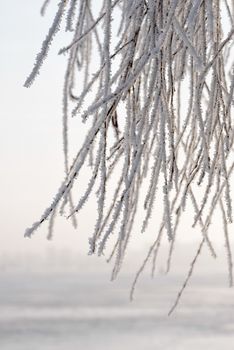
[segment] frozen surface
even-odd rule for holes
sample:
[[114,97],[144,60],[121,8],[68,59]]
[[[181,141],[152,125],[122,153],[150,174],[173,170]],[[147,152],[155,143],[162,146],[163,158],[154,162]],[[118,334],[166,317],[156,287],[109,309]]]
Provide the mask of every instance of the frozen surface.
[[15,269],[10,271],[4,270],[0,272],[1,287],[0,292],[0,350],[70,350],[80,349],[91,350],[124,349],[145,350],[157,349],[168,350],[201,350],[206,349],[219,350],[234,348],[234,291],[226,286],[221,275],[217,274],[205,274],[199,277],[194,277],[192,283],[186,291],[180,304],[171,317],[166,316],[184,278],[181,274],[169,276],[158,274],[153,281],[145,275],[140,281],[136,291],[134,302],[130,303],[128,297],[133,275],[127,274],[121,277],[116,282],[109,282],[108,274],[99,272],[51,271],[43,272],[23,271]]

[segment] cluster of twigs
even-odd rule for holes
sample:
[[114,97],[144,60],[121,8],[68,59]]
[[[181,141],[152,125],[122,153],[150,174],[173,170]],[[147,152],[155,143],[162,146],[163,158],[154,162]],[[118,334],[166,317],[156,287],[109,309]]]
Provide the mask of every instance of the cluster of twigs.
[[[69,55],[64,84],[63,115],[63,133],[66,176],[52,203],[39,220],[26,230],[25,236],[30,236],[49,216],[53,222],[56,209],[69,205],[72,218],[83,206],[97,187],[97,219],[93,235],[90,239],[90,251],[103,255],[109,236],[116,234],[116,242],[111,255],[115,257],[113,279],[118,274],[127,248],[138,206],[143,206],[145,215],[142,225],[142,233],[146,229],[155,207],[161,197],[156,198],[157,190],[163,189],[163,217],[159,232],[134,282],[132,293],[137,279],[151,255],[155,261],[163,233],[167,233],[170,246],[168,265],[169,270],[177,230],[181,215],[190,202],[193,207],[193,227],[199,225],[203,236],[198,254],[205,243],[215,257],[215,252],[208,232],[215,209],[219,207],[222,214],[229,267],[230,284],[232,284],[232,261],[228,230],[228,224],[232,222],[231,190],[230,185],[234,166],[233,153],[234,130],[232,119],[234,79],[231,57],[234,29],[233,19],[234,1],[208,0],[106,0],[96,3],[90,0],[61,0],[53,23],[38,55],[32,72],[25,83],[26,88],[32,84],[42,65],[54,36],[65,19],[65,30],[73,33],[73,41],[59,52]],[[81,119],[85,123],[91,123],[83,144],[73,161],[68,160],[68,118],[70,114]],[[73,185],[78,179],[81,170],[91,158],[92,173],[87,186],[74,204],[71,195]],[[108,186],[113,175],[118,177],[115,188]],[[142,186],[147,187],[143,201],[139,199]],[[42,14],[48,4],[48,0],[43,5]],[[111,193],[112,199],[107,201]]]

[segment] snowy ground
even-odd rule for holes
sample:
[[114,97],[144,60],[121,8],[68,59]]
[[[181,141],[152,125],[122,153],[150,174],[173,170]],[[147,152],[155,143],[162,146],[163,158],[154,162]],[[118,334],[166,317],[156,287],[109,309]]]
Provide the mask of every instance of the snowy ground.
[[169,350],[201,350],[205,349],[220,350],[224,348],[230,349],[234,348],[234,291],[225,284],[225,277],[219,273],[205,273],[195,276],[175,312],[168,318],[167,313],[184,278],[182,274],[173,274],[166,276],[161,273],[152,280],[146,275],[139,281],[134,300],[131,304],[128,298],[129,290],[134,274],[126,273],[114,282],[109,282],[107,271],[101,271],[66,269],[56,270],[36,269],[21,269],[13,268],[9,269],[5,267],[0,270],[0,350],[74,350],[80,349],[91,350],[115,350],[119,349],[150,350],[156,349]]

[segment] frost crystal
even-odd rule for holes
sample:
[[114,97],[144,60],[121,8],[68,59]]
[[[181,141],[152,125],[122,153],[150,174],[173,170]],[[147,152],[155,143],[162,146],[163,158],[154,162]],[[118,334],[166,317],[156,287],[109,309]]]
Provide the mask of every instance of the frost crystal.
[[[233,20],[234,10],[233,1],[169,0],[105,0],[101,2],[72,0],[68,1],[59,1],[57,13],[31,73],[25,83],[27,87],[32,84],[47,54],[54,35],[59,31],[65,14],[65,30],[73,34],[73,40],[59,52],[68,54],[68,62],[65,77],[63,103],[63,131],[65,170],[66,176],[52,203],[37,222],[24,233],[29,237],[47,219],[52,216],[49,228],[50,238],[56,212],[63,212],[68,203],[71,218],[83,207],[87,199],[97,190],[97,217],[93,234],[90,238],[90,253],[104,254],[111,237],[116,239],[111,254],[115,261],[112,277],[115,278],[120,270],[131,237],[138,208],[142,207],[146,213],[143,218],[142,233],[146,230],[151,219],[159,206],[163,208],[162,221],[159,232],[133,284],[132,295],[138,278],[151,255],[153,256],[153,272],[161,240],[165,231],[170,245],[167,269],[170,268],[180,219],[190,202],[194,211],[190,213],[194,227],[200,225],[202,239],[176,304],[192,273],[194,265],[204,245],[208,247],[214,257],[215,251],[208,233],[214,212],[219,209],[223,220],[225,245],[226,245],[230,284],[232,284],[232,257],[228,227],[232,221],[231,182],[234,168],[233,153],[234,132],[233,125],[233,93],[234,89],[233,58]],[[87,135],[74,160],[70,162],[68,117],[79,117],[87,126]],[[80,172],[90,159],[91,171],[86,187],[74,201],[71,196],[72,187],[79,181]],[[142,196],[141,188],[145,188],[145,198],[139,200]],[[49,2],[45,1],[42,10],[42,14]],[[198,196],[198,190],[203,194]]]

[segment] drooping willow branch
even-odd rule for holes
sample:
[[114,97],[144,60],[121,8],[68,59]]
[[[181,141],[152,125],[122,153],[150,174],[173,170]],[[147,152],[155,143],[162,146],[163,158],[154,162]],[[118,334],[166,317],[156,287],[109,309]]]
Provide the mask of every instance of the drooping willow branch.
[[[53,23],[38,55],[33,69],[25,83],[26,88],[33,83],[45,59],[53,39],[62,26],[73,35],[72,41],[59,52],[68,55],[64,84],[63,109],[63,143],[66,176],[51,204],[37,221],[24,234],[30,237],[45,220],[50,219],[50,238],[56,211],[64,212],[64,207],[69,206],[69,217],[74,218],[97,188],[97,220],[90,241],[90,253],[104,254],[110,236],[117,238],[110,258],[115,257],[113,279],[117,276],[124,258],[139,207],[144,209],[145,215],[142,225],[142,233],[146,230],[157,205],[163,206],[162,224],[148,255],[136,278],[152,254],[154,265],[164,230],[171,246],[168,261],[169,271],[180,217],[191,202],[194,212],[190,213],[194,227],[199,224],[202,232],[202,241],[194,262],[205,243],[215,257],[215,251],[208,231],[214,211],[220,208],[224,225],[224,237],[227,249],[230,283],[232,283],[232,257],[227,226],[232,222],[231,182],[234,167],[233,152],[234,131],[233,126],[233,98],[234,80],[232,56],[234,28],[233,21],[234,1],[208,0],[104,0],[100,3],[89,0],[61,0]],[[70,115],[88,124],[86,137],[75,158],[70,161],[68,119]],[[80,171],[91,162],[92,172],[86,186],[78,198],[72,199],[72,188],[79,179]],[[42,8],[43,15],[50,1],[46,0]],[[115,189],[110,183],[113,177],[117,178]],[[144,199],[139,191],[146,187]]]

